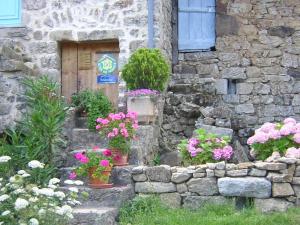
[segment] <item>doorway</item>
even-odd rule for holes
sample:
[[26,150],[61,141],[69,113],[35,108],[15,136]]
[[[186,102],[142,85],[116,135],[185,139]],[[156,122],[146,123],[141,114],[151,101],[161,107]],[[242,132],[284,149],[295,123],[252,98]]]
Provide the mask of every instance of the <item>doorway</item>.
[[109,99],[115,107],[117,107],[118,101],[118,82],[119,70],[118,66],[119,56],[119,46],[118,42],[95,42],[83,43],[67,42],[61,44],[62,57],[62,72],[61,76],[62,86],[62,95],[65,96],[68,101],[70,101],[72,95],[86,89],[97,90],[101,90]]

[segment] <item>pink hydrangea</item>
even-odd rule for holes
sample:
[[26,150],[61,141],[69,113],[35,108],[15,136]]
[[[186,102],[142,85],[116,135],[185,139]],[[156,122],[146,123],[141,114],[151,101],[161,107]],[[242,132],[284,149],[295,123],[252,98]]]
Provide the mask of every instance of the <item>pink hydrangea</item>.
[[281,134],[279,130],[273,129],[275,130],[271,130],[269,133],[269,137],[272,139],[277,140],[275,139],[280,139],[281,138]]
[[233,151],[232,147],[228,145],[223,148],[218,148],[213,151],[213,158],[216,160],[221,160],[221,159],[225,160],[229,160],[231,159],[233,155]]
[[259,130],[263,132],[268,133],[273,130],[274,130],[276,126],[277,125],[272,123],[266,122],[268,123],[263,124],[261,128]]
[[293,140],[298,144],[300,144],[300,133],[296,133],[295,135],[294,133]]
[[269,137],[266,133],[262,132],[257,132],[254,137],[255,137],[255,142],[262,143],[264,143],[268,141]]
[[69,179],[73,180],[76,179],[77,176],[76,171],[75,173],[74,171],[69,174]]
[[101,166],[105,167],[109,167],[110,163],[109,160],[101,160],[99,164]]
[[251,145],[255,143],[255,136],[251,136],[253,137],[248,138],[247,143],[249,145]]
[[281,135],[286,136],[294,133],[295,131],[294,125],[292,123],[289,123],[285,124],[281,127],[280,132]]
[[283,121],[285,125],[286,124],[289,124],[296,125],[296,123],[297,123],[295,119],[291,118],[287,118]]
[[300,157],[300,148],[296,149],[298,148],[293,147],[288,149],[287,150],[285,156],[286,157],[291,158],[295,158],[299,159]]
[[222,149],[215,149],[213,152],[213,158],[216,160],[221,160],[222,156]]

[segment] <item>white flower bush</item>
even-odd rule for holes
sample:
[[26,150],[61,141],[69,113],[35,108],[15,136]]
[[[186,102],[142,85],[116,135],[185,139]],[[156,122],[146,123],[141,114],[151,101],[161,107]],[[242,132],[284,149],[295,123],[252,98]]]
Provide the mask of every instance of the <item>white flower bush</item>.
[[[18,171],[15,175],[7,179],[0,178],[0,225],[45,225],[63,225],[67,224],[69,220],[73,218],[72,211],[72,206],[79,204],[81,203],[76,200],[78,196],[78,189],[74,187],[65,193],[59,190],[59,186],[60,180],[57,178],[52,178],[49,182],[47,186],[40,186],[29,182],[29,178],[33,169],[39,168],[43,168],[44,164],[35,160],[28,163],[29,171],[22,170]],[[0,156],[0,162],[3,163],[8,162],[11,158],[4,156]],[[82,181],[65,181],[68,183],[83,185]],[[86,193],[80,193],[84,195]]]

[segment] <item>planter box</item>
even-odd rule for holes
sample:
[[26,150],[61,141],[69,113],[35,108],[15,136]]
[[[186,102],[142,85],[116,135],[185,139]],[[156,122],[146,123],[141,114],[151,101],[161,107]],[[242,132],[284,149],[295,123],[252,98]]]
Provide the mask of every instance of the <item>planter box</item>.
[[150,123],[154,123],[159,120],[159,118],[163,108],[163,100],[161,96],[162,95],[153,95],[149,96],[143,96],[127,97],[127,111],[132,111],[137,112],[138,116],[138,121],[141,123],[149,124]]

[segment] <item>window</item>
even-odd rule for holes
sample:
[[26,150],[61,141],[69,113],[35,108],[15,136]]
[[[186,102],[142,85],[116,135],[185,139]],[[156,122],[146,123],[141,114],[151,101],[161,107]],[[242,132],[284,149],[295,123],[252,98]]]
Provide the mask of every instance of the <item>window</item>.
[[21,0],[0,0],[0,26],[16,26],[21,24]]
[[215,35],[215,0],[179,0],[178,3],[178,45],[179,51],[188,51],[205,50],[209,50],[215,46],[216,33]]

